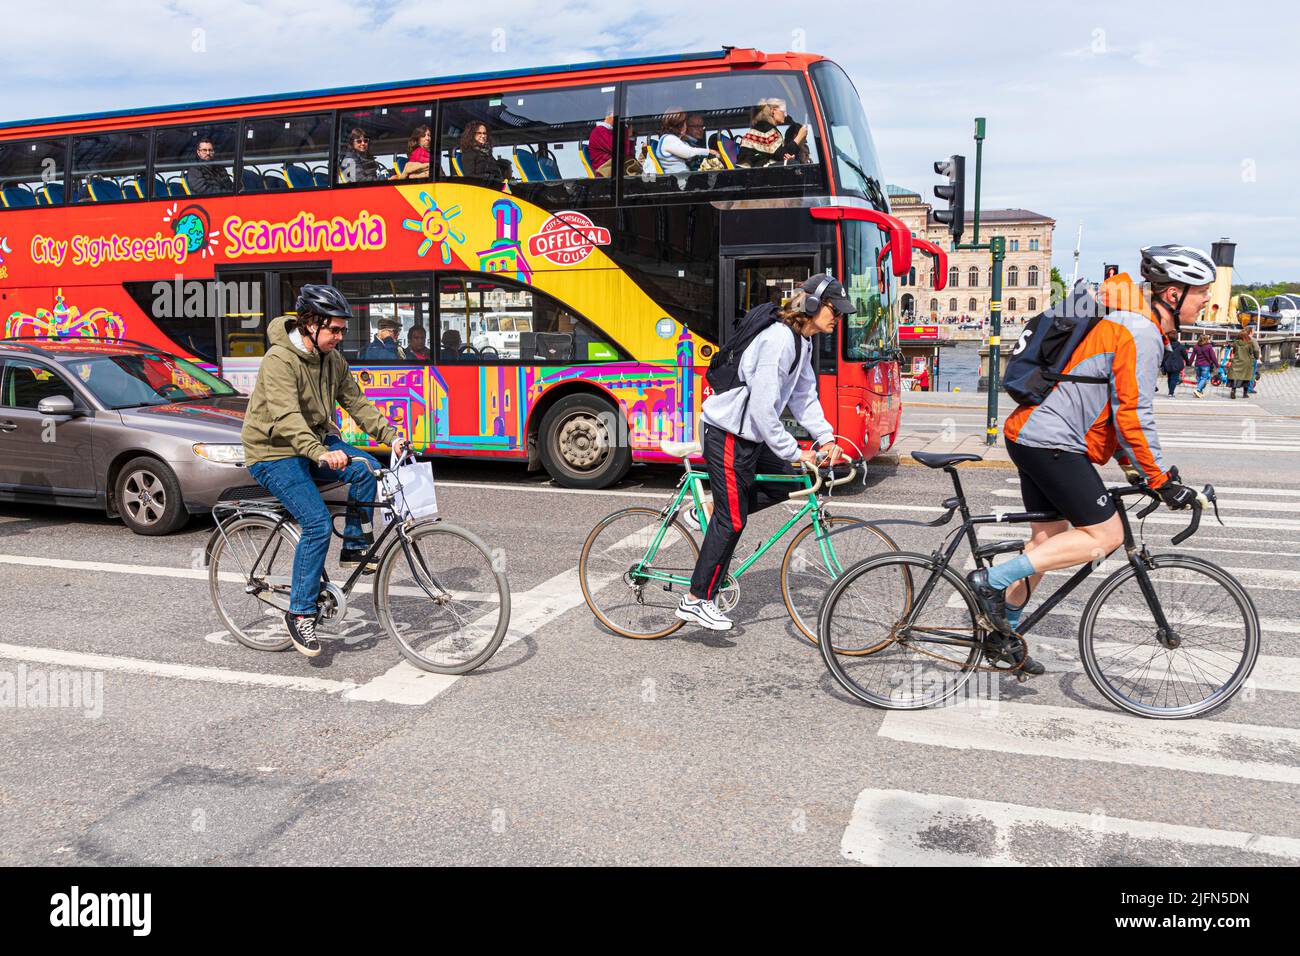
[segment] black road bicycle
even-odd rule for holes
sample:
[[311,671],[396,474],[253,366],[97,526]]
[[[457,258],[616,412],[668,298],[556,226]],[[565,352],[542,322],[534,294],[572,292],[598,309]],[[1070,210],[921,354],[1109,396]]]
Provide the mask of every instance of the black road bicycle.
[[[318,601],[318,620],[325,632],[349,618],[349,599],[371,561],[378,564],[371,582],[375,615],[384,632],[397,643],[404,658],[423,670],[445,674],[463,674],[485,663],[501,645],[510,623],[510,588],[499,563],[477,535],[436,518],[415,519],[408,508],[393,469],[370,468],[379,477],[379,501],[357,503],[388,515],[388,523],[344,584],[337,584],[324,575]],[[293,559],[301,532],[286,508],[276,498],[266,495],[251,499],[219,502],[213,510],[217,523],[206,550],[211,598],[218,614],[231,635],[242,644],[255,650],[280,651],[292,645],[283,618],[289,609]],[[334,517],[333,535],[342,536],[337,524],[345,506],[327,502]],[[343,484],[335,481],[320,487],[324,493]]]
[[[1060,521],[1059,514],[1025,512],[971,516],[955,465],[980,456],[916,452],[915,460],[950,474],[956,495],[942,502],[948,513],[925,525],[941,528],[959,512],[963,523],[950,534],[947,544],[929,555],[904,552],[880,555],[856,564],[835,580],[822,603],[818,620],[819,645],[830,672],[843,688],[860,700],[888,709],[920,709],[952,698],[977,670],[1018,671],[994,639],[996,635],[963,576],[949,567],[964,539],[969,545],[976,567],[986,567],[995,555],[1024,550],[1024,540],[979,543],[976,526]],[[1231,574],[1209,561],[1181,554],[1152,554],[1135,540],[1123,499],[1136,496],[1154,499],[1137,513],[1143,520],[1161,504],[1158,494],[1144,484],[1109,487],[1123,524],[1126,563],[1103,580],[1081,611],[1077,650],[1084,670],[1103,697],[1132,714],[1159,719],[1191,718],[1227,703],[1248,679],[1259,653],[1260,623],[1252,598]],[[1100,561],[1082,566],[1019,625],[1021,641],[1096,569]],[[1208,484],[1192,507],[1191,523],[1171,539],[1179,545],[1198,530],[1204,504],[1218,508],[1214,488]]]

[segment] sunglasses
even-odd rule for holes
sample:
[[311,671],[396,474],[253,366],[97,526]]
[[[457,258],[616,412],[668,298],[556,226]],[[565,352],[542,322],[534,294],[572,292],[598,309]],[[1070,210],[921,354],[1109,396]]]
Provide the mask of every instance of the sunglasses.
[[322,332],[337,336],[341,336],[345,335],[349,328],[346,325],[341,327],[333,326],[326,326],[321,329]]

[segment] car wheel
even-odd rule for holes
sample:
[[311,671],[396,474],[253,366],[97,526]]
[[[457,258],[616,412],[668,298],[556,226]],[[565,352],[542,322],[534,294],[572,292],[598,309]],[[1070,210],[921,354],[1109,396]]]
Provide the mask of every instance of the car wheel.
[[189,517],[184,507],[181,486],[171,469],[156,459],[148,457],[138,457],[127,462],[120,471],[115,486],[115,506],[124,523],[136,534],[151,536],[168,534],[184,525]]
[[625,476],[631,465],[631,450],[624,425],[619,427],[622,413],[607,401],[591,394],[574,394],[560,399],[547,412],[541,424],[540,455],[543,466],[557,484],[571,488],[602,488],[613,484]]

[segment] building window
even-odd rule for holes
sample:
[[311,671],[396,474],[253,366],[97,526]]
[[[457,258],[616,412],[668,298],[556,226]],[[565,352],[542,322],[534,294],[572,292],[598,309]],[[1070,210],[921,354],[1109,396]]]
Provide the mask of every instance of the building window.
[[157,130],[155,134],[153,180],[153,198],[229,194],[235,191],[233,176],[236,162],[237,123],[221,123],[209,125],[181,126]]
[[1036,297],[1029,297],[1028,302],[1027,308],[1030,313],[1036,313]]
[[977,311],[978,306],[977,299],[973,298],[970,298],[968,304],[968,312],[973,313]]
[[939,310],[939,300],[936,298],[932,298],[930,301],[930,310],[931,314],[936,314]]
[[1008,244],[1009,248],[1008,251],[1015,252],[1019,251],[1019,239],[1011,239]]
[[491,364],[501,362],[552,365],[584,364],[624,360],[627,354],[586,320],[574,315],[554,300],[526,286],[466,277],[439,278],[438,283],[439,314],[438,363]]
[[312,189],[329,186],[329,161],[333,118],[331,113],[274,117],[244,121],[239,188],[242,193]]
[[1015,297],[1008,298],[1007,306],[1007,310],[1008,314],[1016,312],[1017,306],[1017,301]]
[[1031,287],[1037,287],[1039,284],[1039,268],[1035,265],[1031,265],[1027,271],[1027,285]]
[[1006,283],[1008,287],[1015,287],[1018,285],[1019,277],[1019,271],[1017,266],[1010,266],[1007,271],[1007,281]]
[[957,311],[958,305],[958,301],[955,297],[950,299],[948,311],[954,313]]
[[1039,239],[1030,239],[1030,251],[1039,251]]
[[63,187],[67,147],[67,140],[35,141],[0,143],[0,208],[23,208],[41,205],[59,205],[63,203]]
[[140,199],[148,196],[146,175],[150,134],[146,131],[108,133],[74,138],[72,147],[73,201],[80,203],[98,203]]
[[959,282],[960,272],[958,266],[951,266],[949,272],[948,285],[954,288],[959,287]]
[[[430,177],[430,158],[433,142],[431,129],[433,110],[430,104],[402,104],[393,106],[380,106],[346,112],[340,115],[338,135],[338,163],[334,180],[339,184],[374,183],[399,179],[425,180]],[[416,161],[410,161],[412,153],[416,154]]]
[[979,284],[979,271],[977,267],[971,266],[968,271],[968,286],[972,287],[977,287]]
[[917,282],[917,275],[916,268],[912,267],[909,272],[907,283],[908,286],[915,286]]

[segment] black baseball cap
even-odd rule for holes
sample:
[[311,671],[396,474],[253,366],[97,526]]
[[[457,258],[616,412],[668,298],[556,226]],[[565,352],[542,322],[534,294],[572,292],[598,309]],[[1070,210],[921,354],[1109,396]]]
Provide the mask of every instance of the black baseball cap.
[[833,277],[816,273],[803,283],[801,290],[811,295],[816,295],[823,304],[828,304],[838,313],[842,315],[854,314],[857,310],[847,295],[846,291],[841,283]]

